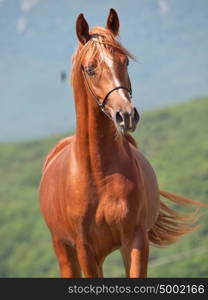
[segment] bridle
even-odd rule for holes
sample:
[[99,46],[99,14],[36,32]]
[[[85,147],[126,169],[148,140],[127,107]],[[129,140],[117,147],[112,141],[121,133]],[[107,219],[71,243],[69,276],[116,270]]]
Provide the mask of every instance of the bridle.
[[129,88],[122,86],[118,86],[109,91],[104,97],[102,102],[100,102],[100,98],[97,96],[95,94],[92,90],[87,79],[87,77],[83,65],[82,67],[82,71],[84,79],[86,83],[86,85],[91,94],[102,111],[103,112],[111,119],[112,119],[106,112],[104,109],[108,99],[111,93],[112,93],[117,90],[122,89],[124,89],[128,91],[131,100],[132,96],[132,91],[130,79],[129,78],[130,87],[131,88]]

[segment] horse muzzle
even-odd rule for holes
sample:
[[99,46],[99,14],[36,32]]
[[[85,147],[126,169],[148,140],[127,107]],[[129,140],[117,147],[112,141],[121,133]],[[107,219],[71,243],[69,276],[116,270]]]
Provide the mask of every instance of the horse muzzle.
[[131,111],[130,113],[125,111],[121,110],[117,112],[116,111],[115,119],[117,126],[121,131],[125,133],[125,132],[129,131],[133,132],[135,130],[138,123],[140,119],[139,113],[138,112],[136,108],[134,107]]

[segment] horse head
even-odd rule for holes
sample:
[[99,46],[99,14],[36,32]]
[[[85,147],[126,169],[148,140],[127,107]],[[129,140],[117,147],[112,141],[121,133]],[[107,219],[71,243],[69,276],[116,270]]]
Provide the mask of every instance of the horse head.
[[131,84],[128,72],[129,59],[133,57],[120,43],[117,39],[119,31],[119,19],[115,9],[110,9],[105,28],[101,27],[95,27],[90,31],[87,21],[85,19],[83,14],[79,15],[76,21],[76,32],[80,45],[73,60],[79,61],[78,69],[79,68],[84,79],[86,89],[89,91],[99,107],[114,123],[117,129],[121,132],[134,131],[139,120],[139,115],[136,108],[133,105],[131,101],[132,93]]

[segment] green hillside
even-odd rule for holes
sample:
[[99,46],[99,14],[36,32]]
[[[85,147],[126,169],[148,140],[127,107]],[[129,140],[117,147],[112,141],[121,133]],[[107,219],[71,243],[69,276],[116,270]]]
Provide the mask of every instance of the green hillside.
[[[59,275],[54,254],[50,244],[50,236],[39,212],[38,193],[38,188],[41,166],[44,157],[60,136],[32,142],[0,144],[0,176],[1,180],[0,189],[0,277],[53,277]],[[208,110],[208,97],[152,112],[144,113],[139,126],[135,135],[140,147],[152,164],[157,174],[159,183],[161,188],[188,196],[208,203],[208,126],[207,122]],[[166,248],[151,248],[149,268],[149,276],[162,277],[208,277],[208,258],[207,254],[208,236],[208,209],[203,209],[203,215],[200,221],[202,225],[198,231],[188,235],[175,244]],[[115,252],[105,260],[105,276],[112,277],[124,276],[124,269],[118,252]]]

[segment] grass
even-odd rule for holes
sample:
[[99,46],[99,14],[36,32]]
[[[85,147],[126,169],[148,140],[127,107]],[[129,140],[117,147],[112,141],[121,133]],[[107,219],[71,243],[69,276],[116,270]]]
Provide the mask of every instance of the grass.
[[[38,199],[38,188],[41,166],[43,159],[49,150],[64,135],[52,137],[38,141],[0,144],[0,176],[1,180],[0,189],[0,238],[1,242],[0,251],[0,277],[54,277],[59,275],[55,257],[51,246],[49,233],[40,213]],[[185,195],[194,199],[208,202],[208,128],[207,124],[208,108],[208,98],[203,98],[155,111],[144,113],[139,127],[134,135],[139,144],[140,149],[144,152],[156,171],[160,187],[167,190]],[[186,236],[174,245],[162,249],[151,247],[149,269],[149,276],[154,277],[208,277],[208,258],[206,252],[208,241],[208,210],[205,209],[200,220],[201,228],[197,231]],[[119,277],[124,276],[124,269],[118,250],[106,259],[104,267],[105,277]]]

